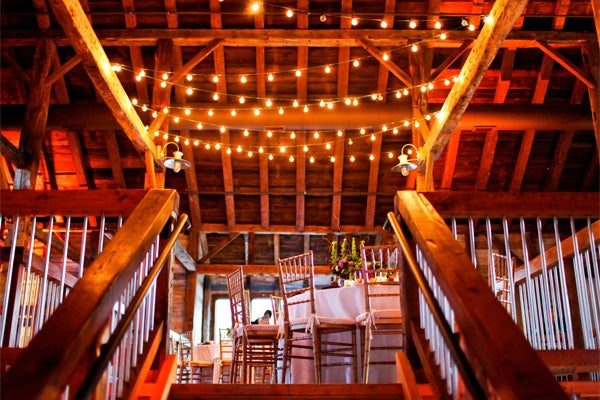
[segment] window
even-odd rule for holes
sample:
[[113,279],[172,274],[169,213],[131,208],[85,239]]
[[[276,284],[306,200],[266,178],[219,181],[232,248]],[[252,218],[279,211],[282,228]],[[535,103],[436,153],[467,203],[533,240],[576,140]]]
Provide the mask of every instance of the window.
[[[219,339],[219,328],[231,328],[231,314],[229,298],[219,298],[215,300],[214,321],[214,327],[213,338],[216,343]],[[259,297],[251,299],[251,313],[249,321],[253,321],[263,316],[265,311],[272,309],[270,297]],[[274,323],[273,319],[271,317],[271,323]]]

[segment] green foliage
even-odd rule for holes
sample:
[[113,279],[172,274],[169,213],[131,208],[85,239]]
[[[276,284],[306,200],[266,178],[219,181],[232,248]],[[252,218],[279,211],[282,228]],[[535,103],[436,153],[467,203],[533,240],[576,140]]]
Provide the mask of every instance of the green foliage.
[[354,236],[349,244],[347,238],[343,238],[339,247],[337,241],[332,242],[330,246],[330,269],[333,275],[337,275],[344,279],[348,279],[361,269],[362,263],[362,259],[360,253],[360,244],[364,244],[364,240],[357,243]]

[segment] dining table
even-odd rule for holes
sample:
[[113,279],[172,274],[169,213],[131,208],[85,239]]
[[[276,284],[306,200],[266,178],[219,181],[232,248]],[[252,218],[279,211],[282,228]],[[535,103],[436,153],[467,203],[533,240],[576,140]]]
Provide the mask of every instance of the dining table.
[[[365,312],[364,284],[355,284],[348,287],[335,287],[315,290],[315,308],[317,316],[322,316],[354,319]],[[315,383],[313,361],[309,359],[292,358],[290,368],[290,383]],[[323,368],[322,377],[323,383],[352,383],[353,375],[351,367],[345,366]],[[369,383],[396,383],[395,365],[372,365],[369,371]],[[400,308],[400,300],[399,289],[397,285],[377,286],[375,290],[387,293],[398,292],[398,296],[388,296],[382,297],[376,308]],[[388,335],[373,337],[372,346],[398,346],[403,338]],[[310,316],[310,307],[308,302],[303,304],[290,308],[290,320]],[[359,371],[361,377],[361,362],[360,335],[357,329],[357,348]],[[385,355],[380,352],[371,353],[371,360],[380,360]],[[308,296],[308,292],[306,292],[298,296]]]
[[220,371],[221,367],[220,354],[220,345],[217,343],[205,343],[203,344],[197,344],[193,346],[193,360],[208,361],[213,362],[213,376],[212,383],[220,383]]

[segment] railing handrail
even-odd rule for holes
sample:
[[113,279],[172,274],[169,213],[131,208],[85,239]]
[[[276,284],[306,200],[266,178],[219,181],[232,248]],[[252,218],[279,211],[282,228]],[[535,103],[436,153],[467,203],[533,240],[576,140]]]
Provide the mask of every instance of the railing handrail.
[[[95,261],[89,266],[85,273],[40,331],[32,340],[12,366],[2,376],[2,397],[36,399],[59,398],[65,387],[71,380],[76,371],[89,366],[95,357],[94,351],[98,343],[98,338],[121,293],[125,290],[151,245],[162,231],[178,206],[178,193],[173,190],[152,190],[147,193],[122,226]],[[74,200],[70,200],[64,205],[80,203]],[[29,212],[37,211],[24,205],[25,210]]]
[[103,372],[124,336],[131,322],[135,316],[144,298],[161,271],[177,239],[179,234],[183,229],[188,219],[187,214],[181,214],[175,227],[171,233],[169,238],[162,249],[160,255],[144,280],[138,290],[108,341],[103,347],[98,357],[88,373],[86,379],[83,383],[79,392],[74,399],[85,399],[89,397],[100,379]]
[[461,246],[454,238],[446,223],[427,199],[427,195],[411,191],[398,191],[396,198],[396,208],[427,263],[438,285],[454,312],[454,320],[461,337],[461,342],[471,363],[476,363],[475,370],[481,371],[491,384],[496,394],[502,399],[543,399],[552,398],[561,399],[566,397],[556,380],[537,355],[510,317],[495,298],[487,283],[475,269],[472,262]]

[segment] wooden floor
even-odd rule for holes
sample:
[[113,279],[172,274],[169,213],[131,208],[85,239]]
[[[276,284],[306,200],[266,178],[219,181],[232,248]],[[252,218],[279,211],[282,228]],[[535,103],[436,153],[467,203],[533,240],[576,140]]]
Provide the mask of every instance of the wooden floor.
[[403,399],[402,384],[252,384],[248,385],[236,384],[204,384],[186,385],[180,384],[171,386],[169,398],[174,400],[181,399],[196,399],[200,400],[211,399],[284,399],[343,399],[347,400],[370,399]]

